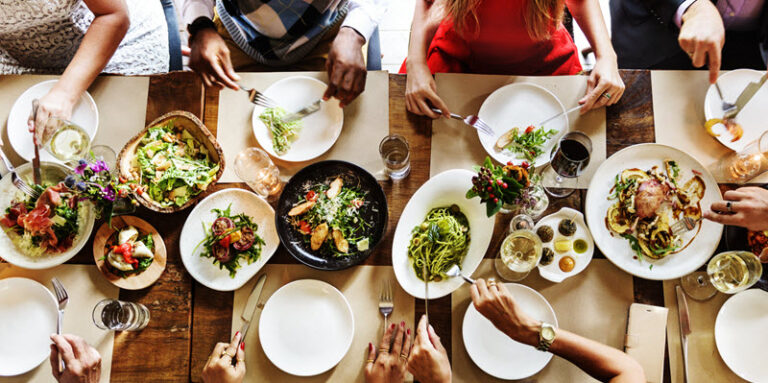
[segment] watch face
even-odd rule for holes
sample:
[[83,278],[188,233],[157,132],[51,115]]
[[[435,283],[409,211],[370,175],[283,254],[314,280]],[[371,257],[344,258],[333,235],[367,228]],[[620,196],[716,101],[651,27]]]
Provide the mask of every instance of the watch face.
[[541,333],[543,339],[549,341],[550,341],[554,340],[555,336],[555,329],[549,326],[546,326],[542,328]]

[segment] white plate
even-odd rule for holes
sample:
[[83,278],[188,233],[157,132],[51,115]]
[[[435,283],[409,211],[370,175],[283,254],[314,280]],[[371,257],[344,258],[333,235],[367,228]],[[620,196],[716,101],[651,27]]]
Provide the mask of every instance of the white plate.
[[708,220],[701,220],[701,231],[696,235],[696,229],[681,236],[686,244],[692,236],[696,236],[684,250],[653,261],[634,259],[635,253],[631,250],[629,241],[621,237],[612,235],[604,223],[607,210],[616,202],[607,198],[610,194],[617,174],[628,168],[650,169],[654,166],[663,167],[663,160],[670,159],[677,161],[682,179],[686,181],[693,176],[692,170],[698,171],[706,186],[705,194],[700,203],[702,210],[709,209],[712,203],[722,199],[718,185],[707,169],[689,155],[677,149],[665,145],[655,144],[637,144],[624,149],[609,157],[597,170],[589,186],[585,204],[586,218],[595,243],[605,256],[621,269],[635,276],[653,280],[666,280],[675,279],[693,272],[705,263],[715,251],[721,239],[723,226]]
[[[57,80],[50,80],[36,84],[25,91],[14,103],[8,117],[7,130],[10,143],[17,154],[29,162],[34,156],[34,147],[32,141],[32,135],[29,131],[27,121],[31,113],[32,100],[41,98],[51,90]],[[99,116],[96,104],[90,94],[86,91],[81,96],[73,109],[73,113],[69,120],[83,128],[88,134],[92,142],[95,137],[98,129]],[[42,161],[60,162],[45,149],[41,149],[39,153]]]
[[[271,206],[255,194],[247,190],[231,188],[219,191],[210,195],[197,204],[188,217],[182,229],[179,243],[182,262],[189,273],[195,280],[207,287],[219,291],[232,291],[241,287],[255,275],[273,255],[279,244],[279,240],[275,228],[274,211]],[[231,215],[243,213],[251,217],[258,226],[256,234],[264,240],[266,244],[262,248],[261,257],[250,265],[244,260],[240,261],[241,268],[237,270],[235,277],[231,278],[227,269],[214,265],[213,258],[201,257],[203,247],[197,245],[205,239],[204,225],[209,228],[216,218],[216,214],[210,210],[215,209],[225,209],[231,204]]]
[[[584,270],[591,261],[594,253],[594,242],[585,222],[583,214],[571,208],[564,207],[557,212],[549,215],[543,218],[535,225],[534,232],[541,227],[546,225],[552,228],[554,232],[553,239],[546,243],[542,243],[543,247],[551,249],[555,254],[552,263],[546,266],[539,264],[538,267],[540,275],[547,280],[558,283],[569,277],[577,274]],[[587,250],[583,253],[579,254],[572,250],[562,253],[555,251],[554,246],[555,241],[566,239],[573,241],[581,239],[587,242]],[[563,220],[573,218],[575,213],[576,232],[570,236],[565,236],[559,233],[558,228],[559,223]],[[575,266],[573,270],[569,272],[562,271],[559,267],[559,262],[564,256],[569,256],[573,258],[575,262]]]
[[[755,94],[752,99],[748,102],[737,116],[736,121],[743,127],[743,135],[741,139],[731,143],[733,137],[722,124],[717,128],[713,128],[714,132],[721,135],[715,138],[725,146],[734,151],[738,151],[748,144],[758,139],[765,130],[765,106],[768,102],[768,87],[764,84]],[[759,81],[764,72],[750,69],[738,69],[722,74],[718,80],[724,99],[729,102],[734,103],[746,86],[751,82]],[[722,103],[714,85],[710,85],[705,96],[704,108],[705,120],[723,117]]]
[[[255,104],[252,116],[253,132],[260,146],[266,150],[270,155],[285,161],[294,162],[308,161],[321,155],[332,147],[340,135],[343,124],[343,111],[339,106],[338,100],[332,99],[322,103],[320,110],[302,119],[303,127],[299,133],[299,137],[291,143],[290,148],[282,155],[278,155],[274,150],[270,131],[258,117],[265,108]],[[286,78],[276,82],[266,89],[263,93],[274,101],[289,113],[297,111],[321,98],[328,86],[321,81],[313,78],[302,76],[295,76]]]
[[758,289],[749,289],[733,296],[724,303],[717,316],[714,330],[716,346],[721,357],[726,364],[735,374],[744,379],[753,382],[768,382],[768,365],[765,361],[765,347],[768,341],[768,292]]
[[285,285],[273,293],[265,305],[259,321],[259,338],[265,354],[275,366],[287,373],[298,376],[311,376],[320,374],[336,366],[348,352],[354,336],[354,318],[351,307],[343,294],[333,286],[323,281],[307,279],[294,281]]
[[[538,351],[533,347],[513,340],[499,330],[486,318],[477,311],[471,302],[464,317],[462,329],[463,338],[466,350],[473,362],[486,373],[497,378],[507,380],[528,378],[542,370],[552,358],[552,353]],[[557,320],[554,310],[542,295],[529,287],[519,284],[507,283],[506,286],[521,309],[537,320],[551,324],[558,328]]]
[[[76,236],[75,241],[69,250],[59,253],[54,253],[36,257],[25,255],[12,241],[4,230],[0,230],[0,257],[12,264],[27,269],[45,269],[59,265],[67,261],[77,254],[87,243],[92,232],[95,219],[95,213],[89,201],[80,205],[80,208],[85,209],[85,225],[80,228],[80,233]],[[11,176],[7,175],[0,180],[0,214],[5,214],[5,209],[10,206],[13,200],[24,196],[12,183]],[[43,182],[57,183],[63,180],[67,173],[67,169],[57,163],[41,162],[41,173]],[[16,168],[17,174],[28,183],[32,183],[32,163],[26,163]]]
[[[461,266],[462,273],[468,277],[473,273],[485,255],[493,233],[494,218],[487,218],[485,206],[476,198],[468,200],[465,196],[467,191],[472,188],[471,178],[475,174],[468,170],[452,169],[434,176],[421,186],[411,198],[401,214],[394,236],[392,251],[392,259],[395,275],[399,283],[406,292],[419,299],[425,299],[424,282],[417,277],[407,254],[413,228],[420,225],[433,208],[450,206],[456,203],[469,222],[470,246]],[[464,283],[461,278],[454,278],[436,282],[429,282],[429,299],[436,299],[450,294]]]
[[0,280],[0,376],[13,376],[22,374],[33,369],[48,359],[50,351],[50,334],[55,333],[57,324],[58,310],[55,299],[49,290],[38,282],[24,278],[8,278]]
[[[480,141],[487,153],[498,162],[504,164],[510,161],[518,165],[526,160],[515,158],[516,153],[495,150],[495,144],[499,137],[514,127],[524,130],[530,125],[537,124],[565,110],[560,100],[548,90],[538,85],[527,83],[517,83],[504,86],[491,93],[483,103],[477,115],[494,130],[494,137],[478,132]],[[549,161],[551,150],[568,127],[568,117],[564,115],[547,123],[544,129],[554,129],[559,132],[549,138],[543,147],[543,153],[535,160],[534,165],[538,167],[546,165]]]

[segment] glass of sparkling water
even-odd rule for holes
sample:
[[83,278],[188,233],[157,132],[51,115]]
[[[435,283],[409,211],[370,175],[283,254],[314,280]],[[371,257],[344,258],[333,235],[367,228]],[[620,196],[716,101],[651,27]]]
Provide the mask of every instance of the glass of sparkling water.
[[150,319],[149,311],[146,306],[138,303],[128,302],[112,299],[105,299],[98,303],[93,310],[92,317],[94,324],[99,328],[104,330],[125,331],[140,331],[146,327]]
[[385,167],[385,171],[391,179],[396,180],[402,179],[408,176],[410,171],[410,166],[409,145],[406,139],[400,135],[395,134],[384,137],[380,143],[379,148],[380,154]]
[[268,199],[272,198],[278,195],[282,188],[282,183],[279,177],[279,169],[272,161],[267,153],[260,149],[253,147],[244,149],[236,156],[234,165],[236,175],[252,189],[257,194],[263,198]]
[[532,230],[534,226],[533,220],[529,216],[523,215],[518,215],[512,219],[510,226],[511,231],[502,243],[499,254],[494,261],[494,265],[499,276],[506,281],[519,281],[527,277],[531,270],[537,266],[542,255],[542,244],[540,239]]
[[713,286],[718,290],[727,294],[734,294],[745,290],[754,285],[760,278],[762,274],[762,265],[759,259],[754,253],[747,251],[727,251],[716,255],[710,260],[707,266],[707,273]]
[[75,161],[87,157],[90,149],[91,142],[88,133],[81,127],[69,121],[55,117],[51,117],[46,122],[44,128],[44,132],[53,132],[48,140],[46,140],[45,149],[60,161]]

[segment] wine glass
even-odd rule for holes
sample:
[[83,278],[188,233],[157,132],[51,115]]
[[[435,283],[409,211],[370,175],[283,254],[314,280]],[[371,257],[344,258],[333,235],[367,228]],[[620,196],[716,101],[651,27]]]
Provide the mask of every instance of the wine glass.
[[762,265],[759,259],[754,253],[746,251],[727,251],[716,255],[708,262],[706,272],[698,271],[685,276],[681,278],[681,285],[686,294],[695,300],[704,301],[714,296],[718,291],[728,294],[734,294],[745,290],[757,283],[762,274]]
[[732,183],[743,184],[755,178],[768,170],[768,131],[766,131],[756,140],[748,144],[740,151],[731,153],[725,158],[718,162],[720,165],[720,172],[725,176],[727,183]]
[[510,281],[519,281],[527,277],[532,269],[537,266],[540,260],[542,253],[542,244],[540,238],[532,231],[534,223],[532,218],[521,214],[513,218],[510,224],[510,233],[503,241],[498,255],[494,261],[494,265],[498,274],[503,280]]
[[259,196],[268,200],[277,196],[282,188],[282,183],[279,178],[279,170],[269,157],[267,153],[260,149],[253,147],[244,149],[236,156],[234,164],[236,175],[250,187]]
[[592,144],[590,138],[586,135],[580,132],[569,132],[561,138],[556,146],[551,153],[550,165],[544,170],[542,183],[545,187],[545,191],[551,196],[555,198],[561,198],[566,197],[572,193],[574,189],[563,186],[564,178],[577,178],[589,164],[592,148]]

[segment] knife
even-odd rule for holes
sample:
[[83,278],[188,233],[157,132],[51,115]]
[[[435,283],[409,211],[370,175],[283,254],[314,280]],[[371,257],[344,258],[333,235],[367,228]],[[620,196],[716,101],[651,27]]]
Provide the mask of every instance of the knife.
[[37,120],[36,119],[39,105],[39,101],[36,99],[32,99],[32,116],[34,129],[33,131],[33,135],[34,157],[32,162],[33,166],[33,180],[34,184],[39,185],[41,184],[40,156],[39,151],[36,132],[37,127],[36,124]]
[[295,112],[290,114],[281,119],[286,123],[292,122],[303,118],[320,110],[320,106],[323,101],[324,100],[320,99]]
[[678,309],[678,315],[680,330],[680,337],[682,349],[684,373],[684,381],[689,382],[688,363],[688,337],[691,333],[689,317],[689,312],[686,297],[680,285],[676,285],[676,290]]
[[736,112],[732,118],[735,118],[738,114],[745,106],[766,81],[768,77],[768,73],[764,73],[759,80],[754,82],[750,82],[736,99],[735,104],[737,108]]
[[425,316],[427,321],[427,325],[429,325],[428,303],[428,284],[429,282],[428,271],[426,263],[424,263],[422,267],[422,275],[424,279],[425,283]]
[[[248,299],[241,315],[241,318],[244,322],[240,330],[241,337],[237,345],[236,349],[240,348],[241,344],[245,338],[251,322],[257,308],[259,309],[263,308],[263,304],[261,305],[258,304],[266,279],[266,274],[262,274],[258,279]],[[236,365],[236,358],[232,358],[232,364]]]

